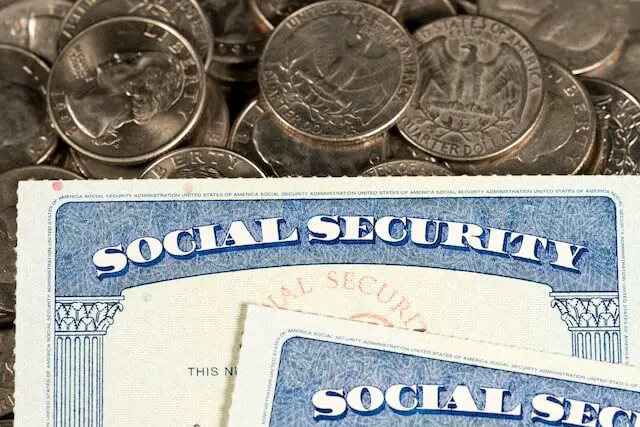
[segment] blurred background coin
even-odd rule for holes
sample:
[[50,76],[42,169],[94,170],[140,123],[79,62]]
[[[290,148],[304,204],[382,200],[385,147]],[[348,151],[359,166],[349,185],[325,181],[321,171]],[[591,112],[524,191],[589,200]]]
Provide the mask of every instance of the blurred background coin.
[[254,24],[248,10],[246,1],[230,0],[198,0],[209,19],[215,39],[212,63],[239,64],[252,64],[256,65],[266,39]]
[[18,47],[0,44],[0,173],[16,167],[38,164],[45,162],[53,155],[57,142],[57,135],[47,114],[45,101],[47,81],[49,77],[49,67],[35,55]]
[[6,43],[20,46],[34,53],[51,64],[55,59],[57,52],[56,40],[62,21],[73,4],[69,1],[61,0],[21,0],[0,9],[0,43]]
[[[10,314],[15,311],[15,291],[16,257],[15,253],[17,225],[16,221],[17,215],[16,207],[18,199],[17,192],[19,181],[34,180],[65,180],[82,179],[79,175],[57,167],[49,166],[31,166],[11,170],[0,174],[0,285],[3,289],[0,293],[0,323],[12,320]],[[0,395],[0,412],[2,412],[2,399]]]
[[438,19],[456,15],[456,9],[451,0],[404,0],[400,15],[400,19],[410,32],[413,32],[422,26]]
[[629,0],[477,0],[479,14],[497,19],[510,24],[525,34],[535,45],[542,55],[555,59],[576,74],[594,72],[618,51],[623,44],[629,28]]
[[203,110],[206,90],[206,79],[202,63],[190,43],[174,29],[161,22],[139,17],[121,17],[102,21],[86,29],[67,45],[54,65],[49,82],[48,104],[51,117],[61,136],[75,149],[87,156],[100,161],[124,165],[144,163],[176,146],[194,129]]

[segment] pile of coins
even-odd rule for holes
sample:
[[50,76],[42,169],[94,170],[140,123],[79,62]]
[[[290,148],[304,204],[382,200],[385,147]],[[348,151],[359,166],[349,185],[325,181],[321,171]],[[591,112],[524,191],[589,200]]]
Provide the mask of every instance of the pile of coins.
[[640,174],[637,119],[640,115],[640,72],[640,28],[633,27],[640,3],[626,0],[333,0],[83,0],[0,0],[0,169],[2,252],[0,274],[7,303],[0,306],[0,357],[6,369],[0,371],[0,416],[11,416],[13,379],[12,362],[15,278],[16,190],[18,181],[32,179],[201,178],[236,177],[541,174]]

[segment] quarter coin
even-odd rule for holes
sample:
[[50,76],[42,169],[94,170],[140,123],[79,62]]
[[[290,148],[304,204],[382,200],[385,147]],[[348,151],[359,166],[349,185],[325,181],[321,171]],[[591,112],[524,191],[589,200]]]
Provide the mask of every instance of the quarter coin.
[[48,105],[50,115],[60,134],[72,147],[87,156],[99,161],[126,165],[143,163],[175,147],[193,130],[201,115],[206,94],[206,79],[201,61],[189,42],[174,29],[163,23],[145,18],[129,16],[109,19],[98,23],[84,30],[65,47],[53,67],[49,81]]
[[264,173],[254,164],[249,160],[238,154],[228,150],[215,147],[196,147],[177,150],[167,154],[154,162],[141,174],[140,178],[149,179],[194,178],[256,178],[265,177]]
[[594,78],[583,78],[582,81],[589,93],[598,112],[601,129],[603,133],[604,167],[603,175],[635,175],[640,174],[640,147],[638,143],[640,136],[638,124],[640,117],[640,102],[630,93],[621,87],[608,81]]
[[637,99],[640,95],[640,76],[637,71],[640,67],[640,32],[632,32],[629,35],[622,50],[620,57],[611,68],[608,72],[604,73],[604,77],[621,86],[630,92]]
[[491,17],[509,23],[522,32],[533,42],[541,54],[557,60],[575,74],[583,74],[596,70],[608,60],[620,47],[623,43],[629,27],[629,0],[547,0],[533,1],[511,0],[478,0],[478,14]]
[[67,44],[77,35],[85,29],[98,22],[111,18],[125,16],[133,16],[144,17],[162,22],[176,29],[195,49],[203,63],[207,66],[213,55],[214,38],[208,18],[196,0],[187,0],[169,1],[157,0],[153,1],[145,0],[80,0],[75,2],[61,25],[58,40],[58,50],[62,51]]
[[0,173],[13,168],[43,163],[54,154],[57,143],[57,136],[46,110],[45,99],[47,95],[46,87],[50,69],[43,61],[33,54],[21,48],[9,45],[0,44]]
[[54,62],[57,53],[56,38],[63,20],[71,7],[72,3],[60,0],[21,0],[0,9],[0,42],[20,46],[36,54],[50,63]]
[[[255,24],[264,32],[269,33],[286,18],[300,9],[304,7],[318,2],[318,0],[248,0],[249,9],[254,18]],[[361,0],[378,7],[386,12],[395,16],[401,12],[404,1],[412,2],[416,0]]]
[[387,162],[374,166],[362,173],[362,176],[447,176],[451,176],[455,174],[444,166],[429,161],[411,160],[395,160],[393,161]]
[[413,36],[418,46],[422,79],[418,96],[398,124],[398,129],[408,141],[424,151],[439,158],[458,161],[474,161],[498,156],[524,141],[533,130],[542,110],[545,87],[540,60],[535,50],[525,37],[510,27],[497,21],[479,16],[457,16],[436,21],[419,29]]
[[405,111],[416,93],[419,72],[414,44],[406,30],[391,16],[371,4],[349,0],[332,0],[312,4],[287,17],[274,31],[266,45],[258,71],[259,82],[267,109],[272,112],[281,125],[297,135],[319,141],[347,143],[368,139],[389,129]]
[[485,175],[491,174],[504,175],[566,175],[579,173],[590,160],[596,146],[597,126],[596,115],[587,91],[572,73],[557,62],[549,59],[543,59],[543,68],[547,93],[545,99],[545,106],[540,123],[528,140],[503,156],[484,161],[463,163],[455,162],[447,163],[456,172],[462,174]]

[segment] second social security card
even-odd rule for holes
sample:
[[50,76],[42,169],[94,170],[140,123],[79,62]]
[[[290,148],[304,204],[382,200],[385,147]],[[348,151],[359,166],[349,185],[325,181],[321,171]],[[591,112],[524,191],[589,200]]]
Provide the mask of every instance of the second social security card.
[[591,427],[637,427],[640,423],[640,370],[629,366],[584,360],[479,342],[372,325],[351,321],[250,305],[244,331],[240,362],[245,373],[235,383],[229,427],[258,426],[299,427],[320,425],[357,426],[481,426],[504,427],[557,425]]

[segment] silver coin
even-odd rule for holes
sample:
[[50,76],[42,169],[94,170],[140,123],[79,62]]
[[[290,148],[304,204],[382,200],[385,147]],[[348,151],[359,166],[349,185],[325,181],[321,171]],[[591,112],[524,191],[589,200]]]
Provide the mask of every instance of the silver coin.
[[51,63],[55,60],[57,49],[55,41],[62,21],[71,7],[71,2],[59,0],[21,0],[0,9],[0,42],[21,46]]
[[546,84],[545,106],[540,122],[527,141],[502,156],[484,161],[463,163],[453,162],[448,163],[451,169],[460,174],[481,175],[495,174],[500,175],[566,175],[580,173],[589,162],[596,147],[597,124],[595,111],[588,93],[572,73],[554,60],[544,58],[543,67]]
[[171,152],[154,162],[141,174],[140,178],[147,179],[197,178],[256,178],[265,177],[264,173],[252,162],[240,155],[231,151],[215,147],[197,147],[181,149]]
[[421,160],[433,162],[437,162],[437,160],[423,151],[408,143],[405,138],[398,134],[397,129],[393,129],[387,133],[389,156],[390,159],[401,160]]
[[85,29],[96,23],[110,18],[126,16],[134,16],[143,17],[159,21],[169,25],[177,30],[195,49],[206,68],[213,55],[214,37],[208,19],[196,0],[80,0],[75,2],[61,25],[58,37],[58,51],[62,51],[67,44],[76,36]]
[[258,152],[257,152],[252,139],[253,131],[256,120],[266,111],[259,99],[254,99],[239,113],[231,129],[226,148],[238,153],[263,167],[264,163]]
[[209,74],[215,78],[218,82],[230,84],[239,83],[252,83],[257,81],[257,75],[258,61],[256,61],[234,64],[235,63],[212,62],[207,70]]
[[[264,32],[269,33],[285,19],[290,15],[301,9],[314,3],[318,3],[320,0],[248,0],[249,9],[254,18],[255,24]],[[362,0],[379,8],[394,16],[400,14],[403,8],[403,0]],[[409,0],[410,3],[416,0]]]
[[354,142],[368,139],[390,128],[405,111],[416,92],[418,84],[418,64],[414,44],[406,30],[394,19],[379,8],[364,2],[335,0],[312,4],[287,17],[276,29],[265,46],[258,73],[260,86],[268,108],[282,125],[297,134],[313,140],[332,142]]
[[623,88],[608,81],[594,78],[583,78],[582,82],[590,94],[598,113],[601,128],[603,133],[604,167],[603,175],[640,175],[640,102],[631,94]]
[[407,140],[424,151],[438,158],[457,161],[474,161],[498,156],[524,141],[530,134],[539,118],[543,107],[544,85],[540,60],[532,45],[519,33],[506,25],[494,20],[478,16],[457,16],[436,21],[421,28],[414,35],[418,48],[422,77],[422,82],[418,97],[398,124],[398,129]]
[[[206,106],[194,133],[187,138],[182,145],[190,147],[212,146],[217,147],[226,147],[229,128],[229,112],[221,88],[208,76],[207,85]],[[147,168],[146,164],[129,166],[105,163],[86,156],[76,150],[71,149],[71,155],[73,163],[72,170],[77,170],[84,176],[88,178],[105,179],[135,179]]]
[[628,31],[629,9],[628,0],[478,0],[478,13],[507,22],[525,34],[535,45],[541,54],[557,60],[575,74],[583,74],[595,70],[607,60],[623,43]]
[[424,25],[436,20],[456,15],[456,9],[451,0],[410,0],[404,2],[402,10],[400,14],[400,19],[411,32],[412,32]]
[[213,59],[211,65],[216,67],[216,63],[236,64],[257,61],[262,51],[266,38],[254,24],[248,10],[246,1],[232,0],[198,0],[205,13],[208,17],[215,36]]
[[191,146],[203,146],[226,147],[230,124],[229,112],[224,95],[220,86],[209,76],[207,76],[205,106],[204,110],[193,134],[187,137],[186,145]]
[[84,30],[65,47],[52,69],[47,100],[50,114],[61,136],[75,149],[89,157],[103,162],[122,164],[140,164],[152,159],[178,145],[194,128],[203,111],[206,89],[206,79],[201,61],[189,42],[174,29],[160,22],[141,17],[119,17],[100,22]]
[[0,175],[0,285],[3,289],[0,293],[0,313],[4,313],[4,316],[0,315],[0,322],[11,321],[9,313],[14,312],[15,302],[16,248],[17,214],[16,208],[17,202],[17,191],[19,181],[32,180],[63,180],[82,179],[78,174],[53,166],[30,166],[7,171]]
[[386,146],[386,138],[384,134],[374,138],[369,141],[352,144],[339,144],[312,142],[297,139],[289,135],[280,128],[271,114],[267,112],[256,119],[252,132],[252,140],[264,163],[268,164],[276,176],[356,176],[369,167],[384,161],[388,158],[388,150]]
[[0,329],[0,416],[6,416],[12,412],[15,404],[14,396],[15,384],[15,373],[14,369],[15,359],[14,351],[15,345],[15,328]]
[[57,135],[47,114],[45,101],[47,80],[49,76],[49,67],[40,59],[33,54],[18,47],[0,44],[0,173],[16,167],[44,163],[54,154],[57,143]]
[[613,65],[610,70],[602,74],[606,79],[610,80],[623,87],[631,93],[636,98],[640,97],[640,77],[638,70],[640,67],[640,31],[630,33],[626,41],[619,59]]
[[88,178],[95,179],[134,179],[139,177],[142,172],[146,169],[147,164],[135,165],[122,165],[105,163],[91,158],[73,149],[70,150],[73,165],[69,169],[79,171],[79,173]]
[[362,176],[451,176],[455,174],[445,166],[430,161],[410,160],[396,160],[387,162],[374,166],[362,173]]

